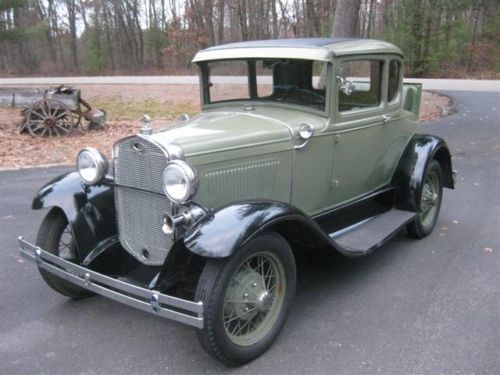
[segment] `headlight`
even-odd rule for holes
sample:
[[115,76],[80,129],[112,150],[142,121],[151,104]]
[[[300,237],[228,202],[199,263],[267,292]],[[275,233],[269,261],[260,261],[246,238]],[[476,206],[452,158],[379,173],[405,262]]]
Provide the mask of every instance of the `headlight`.
[[108,162],[104,156],[97,150],[91,147],[80,150],[77,156],[77,169],[79,173],[81,178],[86,184],[91,185],[98,183],[104,177],[108,170]]
[[176,203],[186,203],[196,194],[197,188],[197,179],[195,171],[189,164],[181,160],[173,160],[167,164],[162,177],[163,190],[169,199]]

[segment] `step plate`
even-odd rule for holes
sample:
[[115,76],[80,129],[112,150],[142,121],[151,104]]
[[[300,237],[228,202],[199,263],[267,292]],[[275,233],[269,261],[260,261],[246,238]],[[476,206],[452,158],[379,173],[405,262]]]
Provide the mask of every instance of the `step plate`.
[[376,216],[364,222],[356,224],[349,228],[330,234],[333,241],[347,252],[350,252],[356,255],[361,255],[372,251],[380,246],[391,238],[405,225],[415,218],[418,213],[392,209],[384,213]]

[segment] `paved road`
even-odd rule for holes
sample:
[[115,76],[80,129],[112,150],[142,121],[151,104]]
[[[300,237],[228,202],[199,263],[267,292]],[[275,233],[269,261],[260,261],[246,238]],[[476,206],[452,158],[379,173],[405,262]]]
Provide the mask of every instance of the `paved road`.
[[[97,84],[139,84],[143,85],[174,84],[193,84],[198,85],[199,81],[198,76],[106,76],[104,77],[92,76],[90,77],[42,77],[20,78],[0,78],[0,87],[3,85],[9,86],[20,85],[57,85],[61,84],[74,85]],[[452,79],[405,79],[405,82],[414,83],[423,83],[423,89],[430,90],[460,90],[490,92],[500,92],[500,80],[474,80]],[[229,84],[239,84],[246,83],[247,78],[238,76],[216,76],[212,78],[214,83]],[[271,77],[267,77],[270,84],[271,82]]]
[[29,209],[30,198],[41,183],[65,168],[39,169],[0,173],[1,224],[0,249],[0,374],[44,373],[49,374],[138,374],[219,373],[232,372],[240,374],[272,373],[281,374],[401,374],[405,373],[428,374],[500,374],[499,272],[500,268],[499,207],[500,155],[500,94],[452,92],[457,113],[435,123],[424,125],[424,131],[445,136],[454,152],[460,181],[455,191],[446,191],[441,215],[436,229],[430,237],[420,241],[411,240],[402,235],[369,257],[356,260],[340,259],[323,255],[319,259],[299,260],[299,284],[296,302],[284,330],[274,346],[261,358],[239,369],[231,370],[212,360],[198,345],[193,330],[99,297],[77,302],[67,300],[46,287],[32,265],[21,262],[16,251],[16,235],[22,234],[34,235],[42,215]]

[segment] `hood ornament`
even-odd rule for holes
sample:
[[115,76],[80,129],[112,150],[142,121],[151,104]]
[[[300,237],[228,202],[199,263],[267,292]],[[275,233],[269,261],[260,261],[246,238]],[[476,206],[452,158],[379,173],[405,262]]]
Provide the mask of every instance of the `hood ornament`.
[[140,130],[140,134],[145,135],[149,135],[153,134],[153,130],[150,124],[151,124],[151,117],[146,114],[145,113],[141,119],[141,121],[142,125]]

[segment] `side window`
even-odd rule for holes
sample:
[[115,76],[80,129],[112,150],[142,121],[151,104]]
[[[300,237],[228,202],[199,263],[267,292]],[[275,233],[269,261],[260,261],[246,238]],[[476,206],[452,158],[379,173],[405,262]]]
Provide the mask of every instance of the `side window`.
[[338,91],[338,108],[340,112],[361,109],[366,109],[376,107],[381,103],[382,70],[383,64],[381,60],[356,60],[354,61],[346,61],[341,63],[338,70],[336,83]]
[[248,85],[247,83],[237,84],[226,84],[217,81],[216,76],[248,76],[248,69],[246,61],[240,60],[229,60],[227,61],[217,61],[208,63],[208,81],[210,97],[210,103],[234,100],[240,100],[249,99]]
[[390,103],[395,101],[398,97],[401,73],[401,63],[397,60],[391,60],[389,64],[389,68],[388,91],[388,102]]

